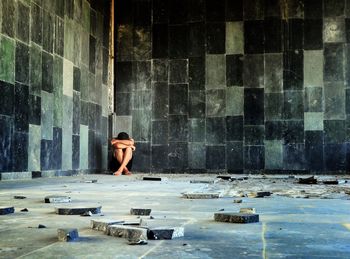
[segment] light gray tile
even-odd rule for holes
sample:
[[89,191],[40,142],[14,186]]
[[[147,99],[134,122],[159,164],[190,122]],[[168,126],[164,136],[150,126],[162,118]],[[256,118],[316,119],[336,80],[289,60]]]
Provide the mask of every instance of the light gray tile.
[[312,87],[319,86],[319,87],[323,86],[323,63],[324,65],[323,51],[321,50],[313,50],[311,51],[304,51],[304,87]]
[[40,171],[41,167],[40,166],[40,162],[41,142],[41,127],[37,125],[31,125],[30,123],[29,128],[28,151],[28,171]]
[[51,140],[53,139],[53,94],[49,93],[45,91],[42,91],[41,94],[41,135],[42,139]]
[[230,87],[226,89],[226,116],[228,116],[243,115],[244,107],[244,88],[242,87]]
[[209,89],[225,88],[226,86],[226,62],[225,55],[207,55],[206,58],[206,88]]
[[244,41],[243,26],[243,22],[227,22],[226,25],[226,54],[243,54],[244,52]]

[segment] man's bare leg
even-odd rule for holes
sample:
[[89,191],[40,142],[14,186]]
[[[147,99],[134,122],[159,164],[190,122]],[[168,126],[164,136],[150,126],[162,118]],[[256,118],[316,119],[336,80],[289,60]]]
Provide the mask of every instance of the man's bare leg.
[[[121,154],[122,152],[121,156],[118,151],[117,158],[118,160],[120,164],[121,164],[119,168],[114,174],[114,175],[118,176],[122,174],[123,172],[127,175],[129,175],[131,174],[127,168],[126,165],[128,164],[132,157],[132,148],[126,148],[124,153],[121,149]],[[120,159],[122,160],[119,160]]]
[[[122,164],[124,154],[123,153],[122,149],[115,149],[114,154],[114,158],[118,160],[117,161],[120,163],[118,164]],[[121,171],[120,173],[118,169],[115,173],[114,171],[114,175],[117,176],[121,175]]]

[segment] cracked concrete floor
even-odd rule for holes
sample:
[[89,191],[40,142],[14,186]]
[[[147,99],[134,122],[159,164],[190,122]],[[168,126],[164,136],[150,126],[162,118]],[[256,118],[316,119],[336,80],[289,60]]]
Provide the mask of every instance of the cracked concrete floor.
[[[160,182],[152,181],[142,181],[142,173],[131,176],[89,175],[71,177],[35,179],[24,181],[0,182],[0,206],[15,206],[15,214],[0,215],[0,258],[349,258],[350,250],[350,216],[349,183],[344,183],[337,186],[313,185],[295,185],[295,180],[284,177],[268,176],[264,178],[251,176],[245,181],[230,181],[217,180],[214,175],[156,175],[167,179]],[[132,246],[124,239],[107,236],[100,232],[90,229],[90,220],[101,216],[88,217],[59,215],[54,214],[54,206],[64,206],[64,204],[48,204],[43,202],[46,195],[68,195],[73,199],[71,204],[102,205],[103,218],[122,219],[137,219],[137,216],[128,215],[131,207],[151,208],[154,220],[165,221],[174,226],[184,226],[186,236],[172,240],[148,241],[148,245]],[[237,212],[244,207],[254,207],[260,216],[260,222],[249,224],[235,224],[215,222],[213,218],[214,213],[220,210]],[[79,241],[66,243],[57,241],[57,228],[78,228],[80,237]],[[182,192],[218,192],[223,196],[218,199],[194,200],[181,198]],[[245,197],[250,191],[273,191],[272,196],[264,198],[251,198]],[[190,180],[216,180],[213,184],[191,184]],[[235,196],[241,196],[242,203],[232,203]],[[26,199],[14,199],[14,195],[24,195]],[[98,183],[84,183],[92,179],[97,179]],[[37,229],[38,224],[44,224],[47,228]],[[26,207],[29,212],[19,212]]]

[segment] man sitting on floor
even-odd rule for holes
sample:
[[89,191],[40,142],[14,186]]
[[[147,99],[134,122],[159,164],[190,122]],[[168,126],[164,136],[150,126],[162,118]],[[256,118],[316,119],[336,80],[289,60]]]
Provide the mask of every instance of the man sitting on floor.
[[111,168],[113,171],[116,169],[118,170],[114,172],[114,176],[118,176],[122,174],[129,175],[131,175],[132,161],[133,158],[132,153],[136,149],[134,143],[134,139],[130,138],[128,134],[124,132],[120,132],[117,137],[111,140],[111,144],[114,148]]

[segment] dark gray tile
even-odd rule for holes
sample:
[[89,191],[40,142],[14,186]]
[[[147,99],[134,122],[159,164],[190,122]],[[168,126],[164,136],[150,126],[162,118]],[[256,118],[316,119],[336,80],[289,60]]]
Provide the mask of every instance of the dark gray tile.
[[244,166],[243,147],[243,142],[227,142],[226,145],[226,149],[227,169],[228,171],[233,170],[233,171],[238,170],[242,170]]
[[260,125],[256,126],[244,126],[244,144],[247,145],[264,145],[265,133],[265,126],[263,125]]
[[323,1],[315,0],[304,0],[304,15],[305,19],[322,19],[323,17]]
[[304,20],[302,19],[288,19],[288,21],[283,21],[283,41],[284,49],[285,51],[289,50],[293,51],[295,50],[299,50],[303,49],[303,45],[304,39],[303,41],[304,31]]
[[134,59],[137,60],[148,60],[152,57],[151,28],[150,26],[134,26],[134,30],[133,35],[134,33],[133,39],[134,47],[133,45],[134,51]]
[[203,57],[197,57],[195,58],[189,58],[189,62],[188,66],[189,72],[189,89],[192,90],[204,90],[205,88],[205,58]]
[[29,83],[29,49],[28,45],[21,43],[18,40],[16,43],[16,51],[15,72],[15,80],[22,83],[27,84]]
[[264,18],[264,13],[265,5],[264,0],[246,0],[244,1],[243,2],[243,6],[244,20],[263,20]]
[[343,55],[344,53],[343,44],[337,43],[327,43],[329,44],[325,44],[324,53],[324,81],[332,82],[333,81],[343,81],[344,79],[343,66]]
[[42,90],[52,93],[53,91],[53,56],[45,52],[42,52]]
[[316,171],[322,171],[324,168],[323,144],[323,132],[321,131],[306,131],[305,134],[305,157],[307,165],[306,167],[311,170]]
[[304,144],[288,144],[283,146],[283,159],[284,169],[287,170],[304,170],[306,166],[305,155],[305,148]]
[[[284,121],[266,121],[265,124],[265,136],[266,140],[280,140],[283,138],[284,134]],[[289,131],[287,134],[289,135]],[[303,126],[302,129],[303,131]],[[289,137],[288,140],[290,139]]]
[[244,167],[245,169],[258,170],[264,169],[265,165],[265,153],[264,146],[244,146]]
[[80,94],[79,92],[73,91],[73,128],[73,134],[79,135],[80,133],[80,119],[81,109]]
[[304,96],[303,91],[285,91],[284,94],[284,101],[283,118],[286,119],[303,119],[304,117]]
[[245,55],[243,63],[243,82],[245,87],[260,88],[264,87],[264,56],[262,55]]
[[186,59],[177,59],[175,60],[170,60],[169,63],[169,82],[172,84],[181,84],[188,83],[188,60]]
[[225,89],[217,89],[213,90],[207,90],[206,93],[206,115],[208,116],[221,117],[225,116],[226,106],[226,93]]
[[245,125],[260,125],[264,124],[264,89],[248,89],[246,88],[244,92],[244,121]]
[[325,170],[332,171],[345,170],[346,166],[346,155],[347,149],[346,144],[328,144],[324,145],[324,156]]
[[256,20],[257,21],[245,21],[244,24],[244,53],[247,54],[260,54],[264,53],[264,23],[265,22]]
[[[265,38],[265,53],[278,53],[282,51],[282,20],[279,18],[270,18],[264,20]],[[269,8],[267,9],[271,9],[273,8]],[[272,0],[275,1],[277,0]]]
[[172,58],[186,58],[188,54],[187,45],[188,30],[188,26],[186,25],[172,25],[174,26],[169,26],[168,31],[169,29],[169,57]]
[[141,26],[145,25],[149,25],[151,24],[152,12],[152,1],[133,1],[133,23],[136,25],[141,25]]
[[182,24],[186,23],[187,17],[187,3],[186,5],[187,0],[181,0],[177,1],[168,1],[169,5],[169,24]]
[[133,69],[132,62],[126,61],[128,62],[117,62],[116,65],[116,75],[115,75],[118,80],[116,80],[116,84],[115,91],[120,93],[121,92],[129,92],[136,87],[134,87],[135,82],[133,76]]
[[205,40],[205,33],[204,33],[206,28],[204,22],[197,22],[195,23],[189,23],[188,28],[188,56],[191,57],[203,57],[205,54],[206,47]]
[[90,34],[89,43],[89,71],[94,74],[95,74],[96,64],[96,39],[92,36]]
[[205,133],[206,129],[205,124],[205,120],[204,118],[202,119],[193,119],[189,120],[189,141],[192,142],[205,142],[205,138],[206,134]]
[[78,67],[74,67],[73,70],[73,90],[81,92],[80,91],[80,87],[81,73],[79,68]]
[[292,121],[286,121],[284,122],[283,133],[284,144],[294,144],[303,143],[304,141],[304,121],[302,120],[296,120]]
[[186,115],[170,115],[168,120],[169,124],[169,141],[180,141],[184,142],[188,141],[189,136],[189,132],[188,119]]
[[[0,138],[1,140],[0,145],[2,152],[0,152],[0,172],[8,172],[12,170],[12,143],[11,143],[13,128],[13,120],[11,117],[5,116],[0,116],[0,125],[1,123],[0,132]],[[27,151],[24,152],[27,153]]]
[[204,0],[187,0],[187,21],[189,22],[204,21],[205,19],[205,7],[206,1]]
[[206,146],[206,168],[210,170],[221,170],[226,169],[226,153],[225,146]]
[[[42,33],[43,19],[43,12],[42,8],[41,8],[33,2],[31,4],[31,27],[30,25],[31,33],[31,40],[36,43],[40,45],[42,44],[42,37],[43,31]],[[11,2],[13,2],[10,0],[6,0]]]
[[73,135],[72,138],[72,169],[79,169],[80,165],[80,136],[78,135]]
[[243,19],[243,0],[236,0],[234,1],[230,0],[226,0],[226,21],[242,21]]
[[28,165],[28,135],[29,134],[25,133],[14,132],[12,138],[12,160],[11,158],[12,164],[12,170],[10,171],[16,172],[27,171]]
[[175,172],[182,172],[177,170],[183,170],[188,168],[188,147],[187,143],[184,143],[174,142],[169,144],[169,150],[168,154],[169,160],[169,168],[175,170]]
[[158,82],[160,83],[155,83],[153,84],[153,88],[152,113],[153,111],[152,116],[154,119],[165,119],[168,117],[169,111],[169,87],[167,83],[165,82]]
[[149,142],[142,142],[144,143],[139,142],[141,143],[136,143],[136,150],[133,155],[134,159],[133,160],[133,166],[132,170],[140,172],[148,172],[150,171],[151,163],[151,147]]
[[277,17],[281,17],[281,5],[279,0],[265,0],[265,10],[264,8],[265,14],[265,20],[266,18]]
[[324,16],[327,17],[343,16],[344,15],[345,5],[345,1],[343,0],[324,0]]
[[168,1],[158,0],[153,0],[153,9],[152,7],[153,13],[153,23],[168,23],[169,15],[169,5]]
[[225,0],[206,0],[206,21],[211,22],[218,22],[225,21]]
[[169,114],[184,114],[182,115],[188,114],[188,84],[169,84]]
[[206,50],[207,54],[224,54],[225,52],[225,36],[226,30],[225,23],[207,23],[206,26]]
[[134,63],[133,64],[133,73],[135,77],[136,83],[135,88],[136,90],[140,90],[151,89],[151,62],[149,61],[139,61]]
[[226,139],[225,137],[226,135],[226,121],[224,117],[213,117],[211,118],[206,118],[206,143],[215,145],[220,144],[224,144]]
[[226,85],[229,86],[243,86],[243,55],[226,55]]
[[189,117],[192,118],[204,118],[206,113],[205,114],[206,106],[206,100],[205,91],[190,91],[189,94]]
[[168,58],[169,41],[168,40],[168,24],[153,24],[152,31],[152,57],[155,58]]
[[284,97],[282,93],[265,93],[265,116],[266,120],[277,120],[282,119],[283,110],[284,104]]
[[325,144],[340,144],[346,141],[346,124],[345,120],[324,120],[324,140]]
[[[28,43],[29,41],[29,35],[30,15],[30,7],[20,2],[18,2],[18,17],[20,17],[20,19],[17,19],[17,38],[24,42]],[[6,16],[8,15],[7,13]]]
[[2,19],[2,24],[1,29],[2,33],[9,36],[10,37],[14,38],[15,34],[16,16],[16,2],[15,2],[11,0],[6,0],[2,1],[2,9],[3,7],[2,14],[3,12]]
[[168,145],[152,145],[151,150],[151,160],[152,158],[151,164],[152,170],[166,170],[169,166],[168,149]]
[[304,20],[304,49],[307,50],[314,50],[323,49],[323,20],[321,19],[307,19],[309,20]]
[[303,67],[303,51],[299,50],[297,51],[288,51],[284,52],[283,59],[283,86],[284,90],[301,90],[303,87],[303,81],[304,77],[303,72],[304,72]]
[[152,72],[152,80],[156,82],[168,82],[168,70],[169,64],[167,59],[153,59]]
[[226,140],[229,141],[243,141],[243,116],[227,116],[226,119]]
[[18,132],[21,132],[28,133],[29,129],[29,108],[28,110],[29,104],[29,86],[17,83],[16,82],[14,94],[15,92],[14,99],[14,130]]
[[152,121],[152,145],[157,144],[157,145],[161,144],[163,145],[168,143],[168,121],[164,120],[163,121],[155,120],[157,121]]
[[[57,17],[55,19],[55,24],[54,28],[55,28],[54,47],[54,52],[59,55],[63,57],[64,51],[64,20],[61,19]],[[60,2],[62,1],[58,1],[56,2]]]
[[189,143],[188,146],[188,158],[189,168],[192,169],[206,169],[206,148],[205,143]]
[[3,81],[0,81],[0,87],[1,91],[0,100],[1,105],[0,106],[0,113],[1,115],[5,115],[12,116],[14,112],[14,101],[15,103],[14,96],[15,96],[14,91],[14,85]]
[[51,53],[53,53],[54,41],[55,23],[55,19],[53,15],[47,11],[45,10],[43,10],[43,49],[48,52]]

